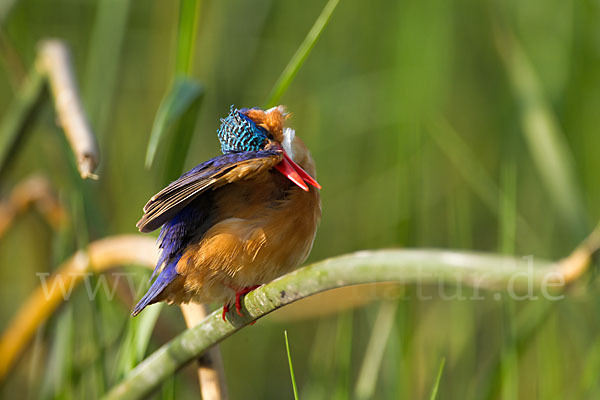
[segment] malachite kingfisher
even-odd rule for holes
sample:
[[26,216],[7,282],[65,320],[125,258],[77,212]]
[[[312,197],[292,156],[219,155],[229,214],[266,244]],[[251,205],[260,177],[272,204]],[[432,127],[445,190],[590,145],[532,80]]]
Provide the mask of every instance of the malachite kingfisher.
[[321,186],[317,183],[315,163],[305,145],[285,123],[289,115],[282,105],[266,110],[255,108],[238,110],[232,106],[229,115],[223,120],[218,132],[222,154],[196,166],[152,197],[144,207],[144,214],[137,225],[141,232],[151,232],[162,226],[158,240],[160,257],[151,279],[156,278],[147,292],[134,308],[132,314],[137,315],[148,305],[162,301],[179,304],[190,302],[223,302],[223,320],[231,305],[235,305],[237,313],[241,315],[241,296],[299,266],[309,256],[321,215],[320,192]]

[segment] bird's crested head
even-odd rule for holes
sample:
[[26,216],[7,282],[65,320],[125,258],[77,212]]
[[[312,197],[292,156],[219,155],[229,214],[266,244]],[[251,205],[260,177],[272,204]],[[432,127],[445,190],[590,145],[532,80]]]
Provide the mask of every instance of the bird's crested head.
[[[258,108],[247,108],[237,109],[232,104],[229,115],[221,120],[221,125],[217,132],[221,145],[221,149],[224,154],[229,153],[264,150],[268,148],[278,148],[282,150],[291,164],[297,164],[312,176],[316,175],[316,168],[309,151],[300,139],[295,135],[295,131],[291,128],[283,126],[290,115],[282,104],[264,111]],[[305,186],[300,184],[301,188]]]
[[218,131],[218,135],[221,145],[221,149],[223,153],[227,153],[245,151],[257,151],[262,149],[266,146],[268,139],[273,140],[281,144],[284,142],[284,122],[290,114],[285,111],[285,107],[280,105],[265,111],[257,108],[247,108],[237,109],[232,104],[229,115],[225,118],[221,119],[221,125]]

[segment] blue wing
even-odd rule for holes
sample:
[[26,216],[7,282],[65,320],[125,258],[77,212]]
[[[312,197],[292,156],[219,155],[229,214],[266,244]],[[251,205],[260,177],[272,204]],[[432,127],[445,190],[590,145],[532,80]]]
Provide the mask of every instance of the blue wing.
[[142,232],[149,232],[162,225],[158,241],[161,254],[151,279],[158,273],[157,277],[148,291],[135,307],[131,315],[135,316],[148,305],[160,300],[159,295],[177,276],[176,265],[191,240],[202,236],[214,223],[214,205],[212,199],[212,190],[245,177],[268,170],[281,161],[282,155],[280,151],[274,150],[226,154],[214,158],[199,165],[187,172],[153,197],[144,208],[145,214],[137,225]]
[[144,207],[145,214],[136,225],[141,232],[150,232],[156,229],[171,219],[198,196],[209,189],[213,189],[249,176],[272,168],[282,160],[283,154],[281,150],[264,150],[258,151],[225,154],[218,156],[195,167],[152,197]]

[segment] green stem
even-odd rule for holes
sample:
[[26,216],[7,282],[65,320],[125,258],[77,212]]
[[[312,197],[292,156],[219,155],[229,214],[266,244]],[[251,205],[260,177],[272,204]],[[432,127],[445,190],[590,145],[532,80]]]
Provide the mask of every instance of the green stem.
[[[107,394],[106,399],[132,399],[143,398],[153,391],[157,386],[185,364],[197,358],[208,349],[255,320],[285,305],[326,290],[351,285],[380,282],[390,282],[424,284],[441,284],[470,285],[478,288],[513,289],[518,292],[524,289],[536,290],[559,270],[560,264],[543,260],[533,261],[521,258],[506,257],[491,254],[447,251],[426,249],[414,250],[394,250],[364,251],[325,260],[297,270],[257,289],[244,298],[244,318],[230,312],[228,321],[222,321],[220,311],[214,312],[198,325],[185,331],[156,351],[129,373],[125,379]],[[482,295],[476,291],[474,295]]]
[[4,116],[0,125],[0,172],[2,172],[6,165],[9,157],[22,132],[24,131],[28,121],[42,93],[45,79],[45,77],[35,66],[30,72]]
[[445,358],[442,358],[442,359],[439,366],[437,375],[436,380],[431,393],[430,400],[434,400],[437,398],[438,388],[439,390],[439,385],[442,375],[445,363]]
[[195,44],[197,36],[197,30],[200,13],[201,0],[180,0],[176,57],[175,76],[191,76],[195,51]]
[[266,103],[265,108],[270,108],[276,105],[291,83],[318,40],[330,20],[339,0],[329,0],[302,43],[295,53],[278,79],[273,88]]
[[398,302],[390,301],[385,301],[380,305],[375,322],[371,330],[371,334],[360,370],[355,388],[355,395],[357,399],[369,399],[373,397],[378,379],[380,375],[380,370],[386,346],[390,335],[392,331],[398,305]]
[[494,26],[494,36],[500,57],[503,62],[514,93],[519,105],[521,127],[534,163],[541,178],[542,183],[550,195],[549,199],[555,206],[558,213],[573,233],[580,234],[585,233],[586,221],[586,212],[576,171],[574,158],[565,135],[561,129],[557,118],[544,94],[540,80],[532,64],[517,38],[508,26],[503,27],[497,22]]
[[297,400],[299,399],[298,393],[293,366],[289,344],[288,336],[287,334],[287,330],[284,331],[285,342],[288,360],[289,366],[292,385],[293,389],[294,399]]

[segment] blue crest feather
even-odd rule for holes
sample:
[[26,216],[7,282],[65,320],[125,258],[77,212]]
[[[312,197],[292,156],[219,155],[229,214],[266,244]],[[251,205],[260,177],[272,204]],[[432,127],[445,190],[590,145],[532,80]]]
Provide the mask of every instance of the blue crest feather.
[[217,132],[221,145],[221,151],[225,154],[234,152],[257,151],[263,148],[267,137],[266,131],[262,128],[257,126],[252,120],[241,112],[246,109],[238,110],[232,105],[228,116],[220,121],[223,122]]

